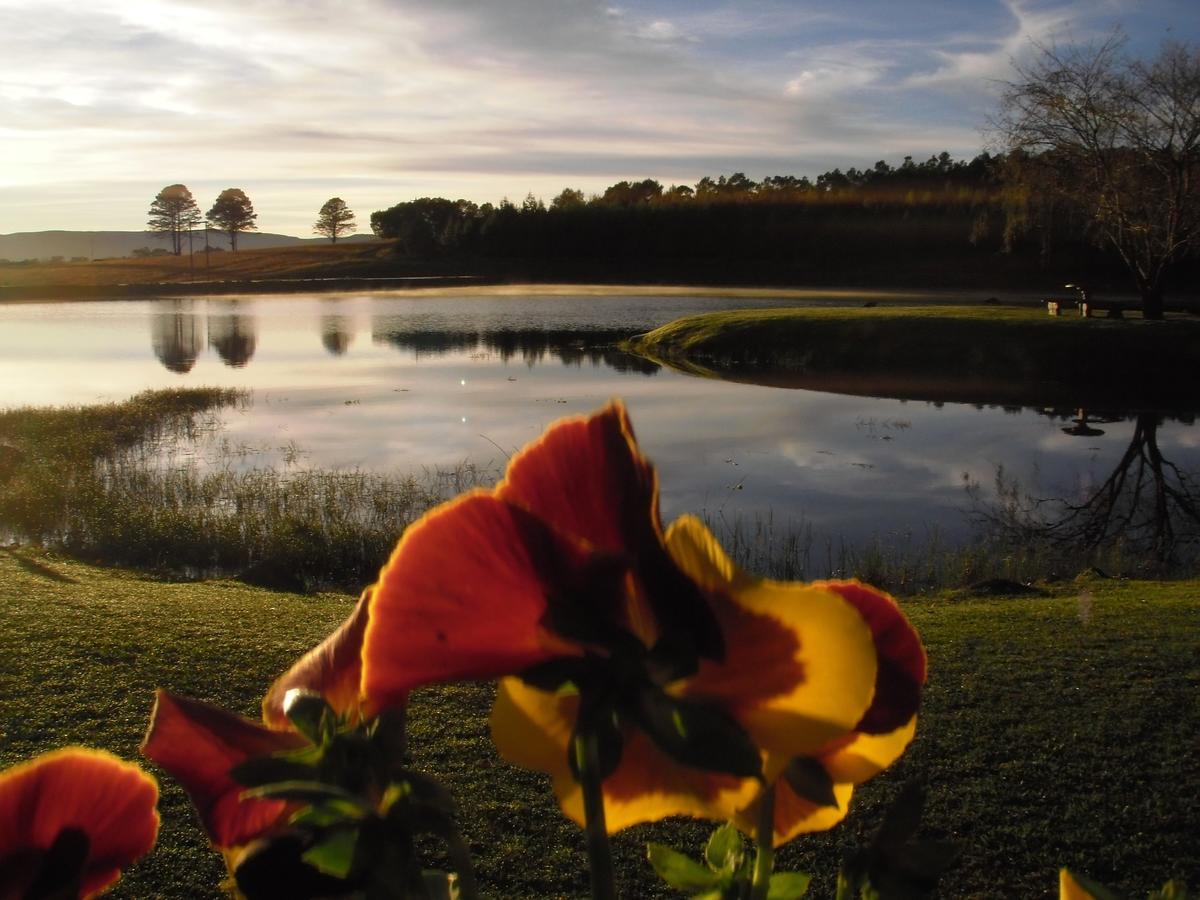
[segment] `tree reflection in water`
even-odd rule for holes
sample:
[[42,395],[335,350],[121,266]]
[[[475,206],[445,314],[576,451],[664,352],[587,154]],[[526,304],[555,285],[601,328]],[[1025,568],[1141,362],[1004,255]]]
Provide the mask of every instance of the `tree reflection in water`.
[[[1158,431],[1164,417],[1156,412],[1140,412],[1133,415],[1134,429],[1128,445],[1109,475],[1103,481],[1078,492],[1074,498],[1040,497],[1030,494],[1002,468],[997,470],[995,502],[982,502],[978,485],[970,487],[974,502],[973,515],[991,536],[1012,545],[1048,547],[1062,555],[1094,560],[1100,554],[1114,551],[1158,568],[1196,562],[1200,556],[1200,476],[1165,458],[1158,444]],[[1080,409],[1073,425],[1062,429],[1067,434],[1089,437],[1104,433],[1091,423],[1117,421],[1120,417],[1090,414]],[[1194,424],[1194,416],[1182,415],[1174,417],[1186,424]]]
[[661,368],[658,364],[620,350],[616,344],[630,336],[629,331],[592,329],[585,331],[543,329],[519,329],[443,330],[395,328],[377,323],[372,335],[374,341],[412,352],[415,358],[444,355],[453,352],[480,352],[494,354],[504,363],[519,360],[530,366],[555,358],[565,365],[579,367],[586,361],[594,366],[606,366],[621,372],[637,372],[648,376],[656,374]]
[[244,367],[253,356],[257,346],[256,325],[255,318],[243,311],[238,301],[215,301],[209,300],[210,304],[227,309],[223,312],[208,312],[208,341],[226,365],[236,368]]
[[167,310],[154,313],[151,318],[151,335],[153,352],[166,369],[183,375],[192,369],[205,344],[204,321],[193,311],[193,302],[189,300],[174,300],[165,305]]

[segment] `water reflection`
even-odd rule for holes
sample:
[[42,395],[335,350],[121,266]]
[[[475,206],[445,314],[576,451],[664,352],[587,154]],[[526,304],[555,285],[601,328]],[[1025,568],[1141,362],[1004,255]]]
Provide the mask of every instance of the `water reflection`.
[[[1159,429],[1168,417],[1147,411],[1134,414],[1093,413],[1080,409],[1061,418],[1075,417],[1074,425],[1060,429],[1067,435],[1096,438],[1106,432],[1091,425],[1092,420],[1110,424],[1127,419],[1135,422],[1130,440],[1110,472],[1097,479],[1086,478],[1059,489],[1064,496],[1044,495],[1040,488],[1035,495],[1001,469],[997,474],[996,501],[978,506],[977,515],[1004,539],[1029,546],[1036,542],[1052,547],[1065,555],[1117,550],[1132,557],[1161,564],[1195,560],[1200,554],[1200,474],[1164,456],[1159,440]],[[1194,425],[1193,414],[1170,417],[1187,425]]]
[[[1037,497],[1062,497],[1079,507],[1118,469],[1131,442],[1140,447],[1127,467],[1126,487],[1138,481],[1137,458],[1145,458],[1142,503],[1152,502],[1156,478],[1171,503],[1176,546],[1190,501],[1171,469],[1200,474],[1200,434],[1187,416],[1141,421],[1133,414],[1093,407],[1085,397],[1038,396],[1031,400],[980,391],[968,405],[934,394],[932,402],[777,388],[685,376],[617,351],[619,339],[677,316],[739,305],[735,299],[580,297],[349,295],[0,305],[0,404],[71,404],[124,399],[142,390],[189,383],[251,390],[253,405],[228,416],[221,440],[239,448],[239,468],[286,466],[406,473],[427,466],[498,465],[560,415],[588,412],[615,395],[627,400],[643,445],[662,473],[664,517],[695,511],[732,521],[800,522],[811,529],[817,549],[898,534],[956,539],[969,533],[964,483],[983,484],[990,504],[997,466]],[[211,464],[226,464],[215,444]],[[148,330],[155,355],[145,353]]]
[[205,323],[194,310],[194,300],[172,300],[164,302],[165,309],[155,312],[151,317],[151,335],[153,352],[166,368],[173,372],[184,374],[192,369],[204,347],[205,339],[204,333]]
[[253,356],[257,346],[256,325],[255,318],[245,311],[245,302],[235,300],[211,302],[210,304],[225,311],[208,313],[208,335],[209,345],[215,349],[224,363],[230,367],[239,368],[246,365]]
[[567,366],[580,367],[586,362],[593,367],[607,367],[623,373],[657,374],[661,367],[656,363],[621,351],[614,345],[629,336],[629,331],[518,329],[476,330],[422,330],[398,328],[387,320],[376,323],[372,333],[373,342],[411,352],[415,360],[454,353],[483,353],[495,356],[505,365],[517,359],[530,367],[553,359]]
[[321,343],[330,354],[340,356],[345,354],[353,340],[353,318],[340,312],[342,301],[336,298],[322,300],[320,321]]

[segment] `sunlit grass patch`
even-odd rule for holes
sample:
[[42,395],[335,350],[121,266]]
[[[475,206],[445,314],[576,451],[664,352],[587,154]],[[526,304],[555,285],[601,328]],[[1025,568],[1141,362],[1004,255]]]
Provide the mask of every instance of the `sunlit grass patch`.
[[[1195,698],[1200,679],[1196,635],[1200,630],[1200,582],[1154,583],[1096,579],[1058,585],[1049,597],[1002,599],[935,596],[902,604],[927,645],[932,671],[916,743],[895,768],[857,791],[849,819],[830,833],[798,840],[785,850],[779,866],[814,871],[813,896],[829,896],[842,853],[874,831],[887,804],[906,779],[925,780],[930,790],[926,821],[929,833],[962,843],[963,864],[945,879],[945,897],[1050,897],[1059,865],[1067,864],[1135,897],[1172,876],[1200,884],[1200,858],[1192,835],[1200,816],[1200,773],[1193,764],[1200,717]],[[0,551],[0,692],[3,714],[0,766],[64,744],[82,742],[134,756],[157,685],[206,699],[252,717],[270,681],[339,622],[353,605],[349,595],[280,593],[228,581],[167,583],[117,570],[95,568],[28,548]],[[494,689],[489,685],[465,684],[421,690],[414,698],[409,721],[414,765],[443,779],[456,795],[485,891],[495,898],[540,898],[586,894],[586,862],[581,833],[558,812],[543,777],[505,765],[491,747],[486,724]],[[156,852],[129,872],[117,896],[217,897],[222,865],[205,843],[182,791],[164,777],[163,834]],[[665,897],[644,860],[644,843],[651,839],[698,851],[709,828],[701,823],[675,820],[619,833],[615,847],[623,897]]]

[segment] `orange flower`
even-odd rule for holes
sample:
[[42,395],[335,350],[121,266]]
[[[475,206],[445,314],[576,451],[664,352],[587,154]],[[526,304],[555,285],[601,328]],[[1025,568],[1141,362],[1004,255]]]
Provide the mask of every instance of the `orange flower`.
[[[736,569],[701,522],[684,516],[664,534],[659,521],[656,473],[638,450],[623,406],[614,402],[594,415],[562,420],[516,456],[496,490],[476,492],[433,511],[406,532],[376,585],[364,647],[364,694],[383,704],[426,682],[505,676],[492,715],[493,738],[502,755],[514,763],[550,773],[565,813],[582,822],[584,805],[567,750],[580,726],[607,733],[610,757],[603,789],[609,830],[678,813],[725,819],[751,802],[759,790],[757,746],[780,758],[817,754],[850,734],[872,711],[879,668],[869,610],[834,587],[753,580]],[[738,733],[747,739],[751,762],[737,748]],[[709,752],[718,743],[730,752]]]
[[[819,764],[830,780],[836,805],[824,805],[800,796],[781,775],[793,758],[776,754],[769,755],[766,767],[769,782],[775,782],[774,843],[780,845],[803,833],[825,830],[840,822],[846,815],[854,787],[886,769],[903,753],[914,736],[921,689],[926,679],[926,654],[915,631],[890,596],[857,582],[817,582],[813,586],[831,590],[855,607],[869,625],[879,662],[874,696],[870,706],[850,733],[837,738],[806,758]],[[753,809],[747,809],[735,817],[740,827],[752,833],[756,825]]]
[[174,776],[184,787],[197,810],[207,834],[215,846],[226,851],[235,850],[284,825],[293,810],[285,801],[273,799],[242,799],[245,788],[229,774],[236,766],[251,759],[304,746],[308,740],[294,731],[284,712],[284,698],[291,689],[302,689],[320,693],[337,714],[352,720],[367,715],[359,701],[360,651],[368,615],[368,590],[344,623],[272,685],[263,701],[263,725],[206,703],[159,690],[141,753]]
[[76,747],[51,752],[0,773],[0,897],[43,896],[92,896],[118,880],[121,870],[150,851],[155,842],[159,821],[156,805],[158,794],[156,781],[139,768],[103,751]]

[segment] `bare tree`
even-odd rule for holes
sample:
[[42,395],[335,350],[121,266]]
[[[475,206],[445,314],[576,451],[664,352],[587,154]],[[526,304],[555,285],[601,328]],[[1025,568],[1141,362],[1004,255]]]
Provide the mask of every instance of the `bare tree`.
[[1032,182],[1031,200],[1064,203],[1081,211],[1094,225],[1098,236],[1115,249],[1136,280],[1145,318],[1161,318],[1167,277],[1177,262],[1200,247],[1200,48],[1173,42],[1165,43],[1156,58],[1145,62],[1125,56],[1126,37],[1116,32],[1100,45],[1038,47],[1039,54],[1031,64],[1016,67],[1016,79],[1007,85],[995,126],[1021,178]]
[[183,234],[198,226],[202,220],[201,214],[189,189],[181,184],[174,184],[163,188],[156,196],[149,209],[147,230],[158,234],[171,242],[172,253],[177,256],[181,254],[183,245]]
[[331,243],[336,243],[338,236],[353,229],[356,223],[354,214],[341,198],[335,197],[326,201],[320,209],[317,220],[314,226],[314,232],[330,238]]
[[207,220],[216,228],[228,233],[232,251],[237,252],[237,238],[240,231],[254,230],[257,216],[247,195],[241,189],[231,188],[222,191],[206,215]]

